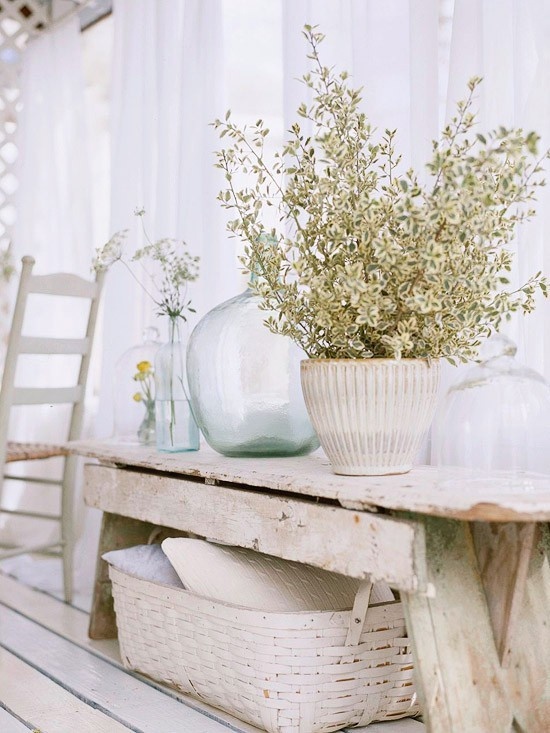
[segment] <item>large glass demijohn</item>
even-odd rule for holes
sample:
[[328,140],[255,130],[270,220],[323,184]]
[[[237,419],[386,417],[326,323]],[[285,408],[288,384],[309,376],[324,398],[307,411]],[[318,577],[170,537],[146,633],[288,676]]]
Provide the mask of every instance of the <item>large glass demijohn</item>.
[[221,304],[208,313],[196,326],[189,341],[187,356],[187,367],[191,402],[195,418],[208,444],[217,451],[227,456],[283,456],[304,455],[316,449],[319,444],[308,417],[301,390],[300,375],[300,361],[306,356],[290,339],[271,333],[264,324],[267,313],[259,309],[259,298],[248,288],[244,293]]
[[483,362],[468,370],[461,380],[449,389],[435,418],[433,436],[440,487],[453,492],[516,493],[546,491],[550,483],[550,387],[540,374],[516,361],[516,345],[505,336],[493,336],[486,344],[482,352]]

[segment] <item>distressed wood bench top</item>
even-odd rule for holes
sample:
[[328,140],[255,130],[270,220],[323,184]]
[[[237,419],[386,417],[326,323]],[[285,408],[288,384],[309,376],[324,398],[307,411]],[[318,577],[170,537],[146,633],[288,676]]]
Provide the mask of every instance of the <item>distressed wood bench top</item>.
[[550,521],[550,484],[539,487],[536,491],[502,492],[491,486],[476,487],[475,491],[467,488],[452,492],[440,487],[438,469],[420,465],[407,474],[379,477],[355,477],[339,476],[332,473],[328,460],[321,451],[309,456],[293,458],[227,458],[204,446],[200,451],[174,454],[160,453],[151,447],[125,445],[111,440],[85,440],[70,443],[70,450],[81,455],[95,458],[104,463],[202,479],[207,483],[217,482],[301,495],[339,502],[344,507],[359,510],[409,512],[470,521],[507,522],[513,521],[532,522]]

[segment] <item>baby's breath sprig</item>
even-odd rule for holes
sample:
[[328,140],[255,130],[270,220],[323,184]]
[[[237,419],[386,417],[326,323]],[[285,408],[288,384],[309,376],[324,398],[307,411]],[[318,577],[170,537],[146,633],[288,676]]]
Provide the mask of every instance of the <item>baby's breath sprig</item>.
[[[224,171],[227,184],[218,197],[222,206],[236,214],[227,227],[244,242],[243,266],[258,276],[252,286],[262,297],[262,307],[276,313],[265,320],[271,330],[292,337],[310,357],[335,358],[404,357],[445,358],[452,362],[475,357],[482,338],[497,330],[514,312],[531,312],[537,291],[547,295],[548,283],[539,271],[519,287],[511,289],[512,254],[509,248],[519,224],[534,215],[533,203],[538,187],[543,186],[542,163],[547,153],[537,158],[538,134],[501,126],[487,133],[473,132],[477,121],[472,109],[480,78],[470,80],[466,99],[458,104],[456,114],[433,145],[433,153],[427,165],[429,180],[422,184],[414,170],[401,171],[395,130],[387,130],[378,138],[360,107],[361,92],[349,86],[347,72],[338,73],[322,65],[319,48],[324,36],[313,26],[304,26],[313,71],[302,76],[313,102],[300,105],[284,146],[271,166],[264,157],[264,144],[269,131],[260,119],[253,126],[241,128],[231,120],[231,112],[212,124],[229,143],[217,153],[217,166]],[[277,210],[279,225],[267,232],[264,222],[267,207]],[[250,182],[246,188],[236,187],[235,173],[246,173]]]
[[[187,314],[195,312],[188,295],[188,284],[197,279],[199,270],[198,265],[199,257],[191,255],[184,241],[168,238],[151,241],[144,224],[145,209],[141,208],[134,212],[140,219],[147,244],[136,251],[129,261],[124,255],[124,243],[128,234],[127,229],[115,233],[105,245],[97,250],[91,268],[96,271],[106,270],[116,262],[121,262],[128,270],[157,306],[159,315],[166,315],[172,320],[180,319],[187,320]],[[138,279],[131,266],[131,262],[141,262],[147,282]],[[155,263],[158,273],[151,273],[147,267],[147,263]]]

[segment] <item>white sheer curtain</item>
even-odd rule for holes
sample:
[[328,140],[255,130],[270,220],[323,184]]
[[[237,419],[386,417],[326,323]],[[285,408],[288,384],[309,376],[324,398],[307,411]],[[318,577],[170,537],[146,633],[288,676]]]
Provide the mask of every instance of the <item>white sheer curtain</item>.
[[[222,9],[221,0],[114,0],[115,42],[113,72],[112,127],[112,230],[130,228],[129,251],[142,242],[133,211],[142,206],[146,209],[145,223],[151,238],[170,237],[185,240],[193,253],[201,256],[201,278],[189,291],[199,317],[213,306],[236,293],[238,273],[233,244],[226,234],[224,219],[215,195],[224,184],[214,166],[214,150],[219,146],[216,134],[208,124],[224,112]],[[123,351],[140,340],[143,326],[154,321],[151,304],[141,290],[122,269],[113,268],[108,277],[105,296],[105,338],[99,432],[106,436],[112,429],[113,364]]]
[[[550,14],[547,0],[503,0],[497,3],[483,0],[455,0],[449,81],[448,114],[452,113],[457,100],[464,97],[467,80],[474,75],[483,77],[478,99],[480,128],[488,129],[501,124],[509,126],[513,125],[535,130],[542,136],[541,149],[550,147],[550,23]],[[537,217],[519,231],[516,243],[517,267],[515,277],[523,282],[529,275],[541,270],[550,274],[550,188],[546,187],[538,193]],[[550,303],[542,298],[536,311],[528,316],[515,319],[509,331],[518,344],[520,358],[550,378]],[[550,167],[546,161],[547,172]]]
[[[18,179],[19,185],[16,197],[17,221],[14,234],[13,251],[16,265],[22,255],[31,254],[36,260],[35,273],[66,271],[89,277],[92,252],[91,229],[89,152],[87,145],[83,73],[81,59],[80,30],[77,18],[73,18],[32,40],[24,52],[21,83],[21,111],[18,121],[17,144],[19,152]],[[61,432],[68,416],[65,409],[24,408],[19,411],[13,427],[13,436],[25,440],[50,440],[58,424]],[[20,484],[7,488],[6,504],[10,507],[57,513],[59,500],[58,496],[45,490],[37,493],[36,488],[23,489]],[[31,537],[37,540],[58,530],[45,523],[11,519],[2,523],[2,537],[7,542]],[[53,383],[59,378],[59,370],[75,368],[75,364],[58,361],[67,358],[46,356],[39,365],[34,362],[26,368],[35,369]],[[61,330],[70,335],[79,319],[86,317],[84,311],[72,307],[59,309],[55,318],[57,335]],[[27,313],[33,332],[49,335],[52,324],[47,322],[37,305]],[[77,529],[82,526],[84,504],[77,498]],[[8,561],[16,568],[25,569],[28,557]],[[52,474],[57,472],[50,462]]]
[[87,147],[83,76],[78,18],[74,17],[62,25],[30,42],[24,54],[21,84],[22,109],[18,122],[18,147],[20,154],[18,170],[17,215],[13,249],[16,260],[25,254],[32,254],[36,260],[36,272],[70,271],[89,277],[92,246],[91,231],[89,151]]
[[422,168],[430,153],[430,142],[438,133],[438,32],[439,0],[425,0],[421,3],[410,0],[391,0],[381,3],[376,0],[284,0],[283,28],[285,85],[284,92],[285,119],[286,127],[296,117],[295,112],[300,102],[304,101],[305,87],[296,80],[306,71],[306,43],[301,34],[304,24],[317,25],[326,36],[321,48],[322,61],[326,65],[350,72],[353,86],[363,87],[363,109],[380,134],[387,128],[398,130],[397,145],[403,154],[404,164]]

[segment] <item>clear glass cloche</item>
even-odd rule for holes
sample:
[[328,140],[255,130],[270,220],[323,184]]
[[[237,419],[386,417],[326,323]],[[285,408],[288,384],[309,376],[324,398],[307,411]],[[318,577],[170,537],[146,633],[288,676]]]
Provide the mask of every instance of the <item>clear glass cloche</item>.
[[451,491],[516,492],[544,490],[550,482],[550,386],[540,374],[516,361],[516,345],[505,336],[497,335],[487,341],[481,353],[482,362],[468,370],[463,379],[449,389],[438,411],[434,422],[433,439],[440,487]]
[[160,346],[158,328],[149,327],[143,330],[143,341],[124,352],[115,365],[114,402],[114,436],[117,442],[128,444],[142,444],[151,445],[155,444],[154,365],[155,354]]

